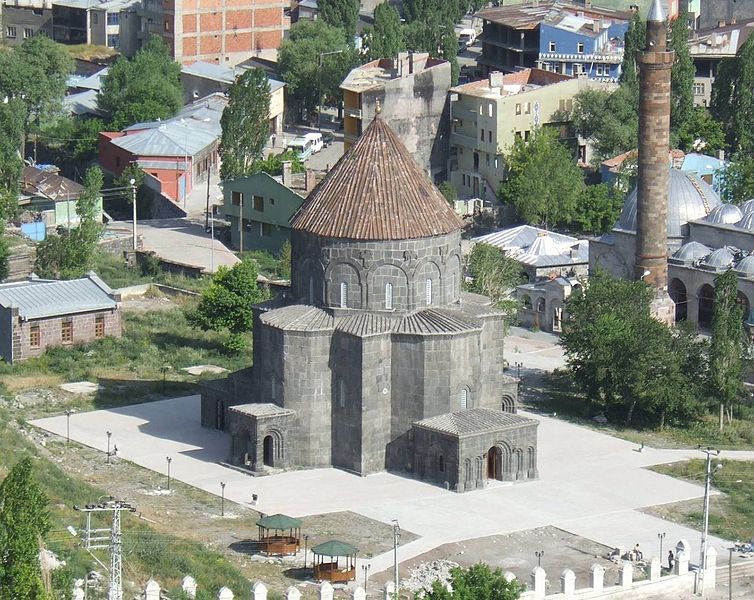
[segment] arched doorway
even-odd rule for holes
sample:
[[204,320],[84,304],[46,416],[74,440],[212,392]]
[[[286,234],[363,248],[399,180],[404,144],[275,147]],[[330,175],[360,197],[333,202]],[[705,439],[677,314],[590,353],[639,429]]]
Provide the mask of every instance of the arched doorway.
[[699,308],[698,311],[698,326],[707,327],[711,326],[714,310],[714,288],[708,284],[704,284],[700,289],[698,295]]
[[742,318],[744,322],[746,322],[750,312],[750,304],[747,296],[743,292],[739,291],[737,295],[737,304],[741,307],[742,313]]
[[502,480],[502,450],[497,446],[493,446],[488,450],[487,457],[487,478],[489,479]]
[[268,435],[264,437],[263,444],[263,463],[265,466],[274,467],[274,439],[272,435]]
[[671,280],[669,288],[669,294],[675,305],[675,321],[677,322],[687,320],[688,301],[686,287],[684,283],[679,278],[675,278]]

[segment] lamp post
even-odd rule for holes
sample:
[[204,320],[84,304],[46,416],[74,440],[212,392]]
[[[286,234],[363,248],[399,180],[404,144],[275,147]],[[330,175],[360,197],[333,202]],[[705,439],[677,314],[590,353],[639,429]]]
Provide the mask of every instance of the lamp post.
[[322,77],[323,57],[325,56],[344,53],[343,49],[339,50],[319,53],[318,62],[318,98],[319,102],[318,113],[318,119],[317,117],[319,131],[321,132],[321,115],[323,102],[322,83]]
[[371,568],[371,564],[369,563],[364,563],[366,564],[362,564],[362,569],[364,573],[364,589],[366,592],[367,588],[368,578],[368,573]]
[[304,568],[306,571],[307,567],[308,547],[308,542],[309,536],[308,534],[304,534],[303,538],[304,538],[305,547],[304,558]]
[[221,490],[221,517],[224,517],[224,490],[226,485],[224,482],[220,482]]
[[662,561],[663,553],[663,543],[665,536],[666,538],[666,534],[667,533],[663,532],[662,533],[658,533],[657,535],[659,542],[659,555],[660,561]]
[[68,444],[70,441],[70,417],[73,412],[75,412],[70,409],[66,409],[65,412],[67,421],[66,422],[66,443]]
[[137,218],[136,195],[136,182],[134,178],[130,178],[129,183],[131,188],[132,204],[132,214],[133,222],[132,226],[133,244],[133,250],[136,251],[137,249]]
[[106,432],[107,438],[107,451],[106,460],[107,464],[110,464],[111,450],[110,451],[111,442],[112,432],[108,431]]
[[522,364],[521,362],[517,362],[516,361],[515,366],[517,370],[517,379],[521,380],[520,379],[520,372]]
[[539,551],[535,551],[535,555],[538,561],[538,567],[541,567],[541,560],[545,553],[544,549]]
[[710,487],[712,474],[711,461],[712,457],[720,455],[720,451],[709,447],[705,449],[700,447],[699,450],[706,454],[705,490],[704,497],[703,520],[703,525],[700,548],[699,572],[701,584],[701,590],[704,590],[704,584],[706,561],[706,555],[708,531],[710,493]]
[[167,490],[170,491],[170,471],[172,459],[170,456],[166,457],[167,467]]
[[392,522],[394,549],[394,588],[395,598],[399,599],[399,581],[398,558],[397,551],[398,553],[398,546],[401,533],[400,527],[397,519],[393,519]]

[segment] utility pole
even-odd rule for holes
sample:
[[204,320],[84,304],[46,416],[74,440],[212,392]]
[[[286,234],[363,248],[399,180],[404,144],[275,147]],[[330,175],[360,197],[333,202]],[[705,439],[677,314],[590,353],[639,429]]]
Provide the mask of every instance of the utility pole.
[[398,546],[401,533],[400,527],[397,519],[393,519],[392,522],[393,533],[394,549],[394,591],[396,600],[399,598],[399,581],[398,558]]
[[717,457],[721,451],[707,447],[706,449],[700,448],[700,451],[706,454],[705,488],[704,497],[703,520],[703,525],[700,549],[699,572],[699,578],[700,584],[699,593],[703,593],[705,573],[709,515],[710,487],[712,474],[711,461],[713,456]]
[[137,249],[137,218],[136,195],[136,190],[135,179],[131,178],[129,182],[131,189],[132,208],[133,214],[132,213],[133,222],[132,226],[133,244],[133,250],[136,251]]
[[[99,501],[95,504],[88,504],[82,507],[74,505],[74,510],[85,513],[87,521],[86,528],[82,534],[85,549],[101,564],[103,563],[93,555],[92,550],[99,549],[110,549],[110,582],[108,600],[123,600],[122,573],[122,550],[121,511],[135,512],[136,508],[124,501],[111,499],[103,502]],[[97,512],[112,512],[112,524],[110,529],[91,529],[91,514]],[[97,534],[110,533],[109,537]]]
[[240,194],[239,213],[239,254],[243,253],[243,220],[244,198],[244,194],[242,193]]
[[211,165],[207,171],[207,178],[206,201],[206,209],[205,228],[205,232],[209,226],[210,199],[210,189],[211,169]]

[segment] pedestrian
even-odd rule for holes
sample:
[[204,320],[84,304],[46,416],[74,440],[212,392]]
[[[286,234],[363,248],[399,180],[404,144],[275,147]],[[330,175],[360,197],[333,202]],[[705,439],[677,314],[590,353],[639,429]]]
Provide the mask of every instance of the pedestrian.
[[674,554],[672,550],[670,550],[668,554],[668,568],[669,572],[672,572],[674,568],[675,559]]
[[634,550],[635,560],[640,561],[638,560],[643,560],[643,554],[640,550],[638,542],[635,546]]

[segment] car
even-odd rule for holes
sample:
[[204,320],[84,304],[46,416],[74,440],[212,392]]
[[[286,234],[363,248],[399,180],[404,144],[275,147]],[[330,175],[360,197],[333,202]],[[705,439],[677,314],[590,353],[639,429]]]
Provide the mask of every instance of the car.
[[286,149],[296,152],[300,161],[305,161],[310,157],[313,152],[312,145],[312,141],[308,140],[304,137],[297,137],[287,142]]
[[320,151],[324,146],[322,133],[316,132],[304,134],[303,138],[308,141],[311,145],[311,149],[312,153],[316,153]]
[[322,136],[324,147],[329,147],[334,141],[334,135],[330,132],[323,132]]

